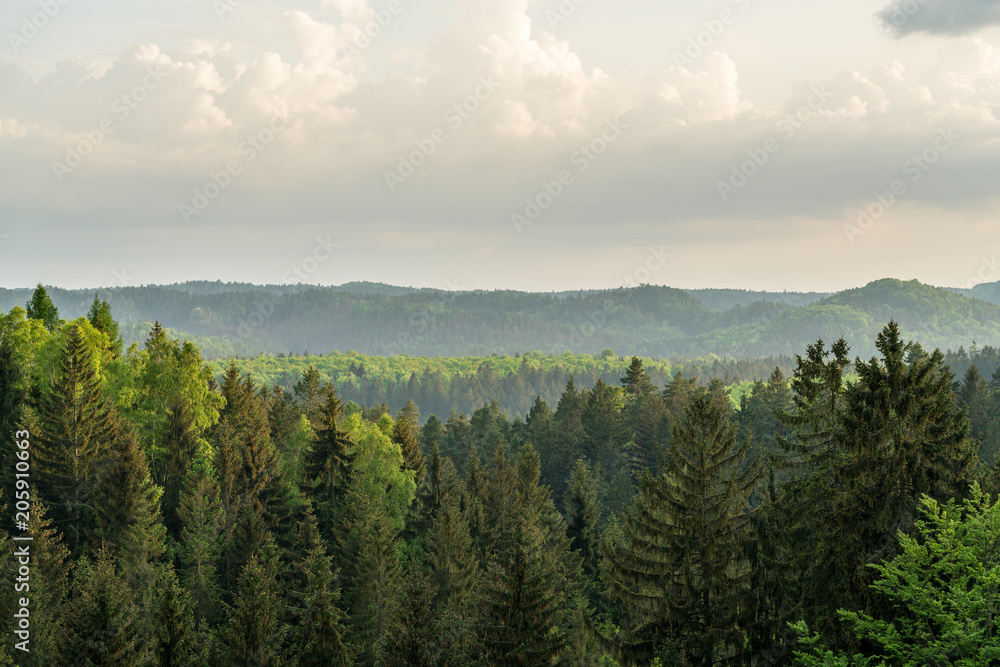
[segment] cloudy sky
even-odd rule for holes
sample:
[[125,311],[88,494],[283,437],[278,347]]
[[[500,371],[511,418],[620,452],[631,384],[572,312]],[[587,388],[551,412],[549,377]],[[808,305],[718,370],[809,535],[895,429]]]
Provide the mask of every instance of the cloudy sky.
[[359,279],[444,288],[568,289],[647,282],[680,286],[833,291],[889,276],[955,286],[1000,278],[1000,0],[847,0],[819,3],[785,0],[302,0],[4,0],[0,16],[0,286],[51,284],[70,287],[173,282],[194,279],[335,284]]

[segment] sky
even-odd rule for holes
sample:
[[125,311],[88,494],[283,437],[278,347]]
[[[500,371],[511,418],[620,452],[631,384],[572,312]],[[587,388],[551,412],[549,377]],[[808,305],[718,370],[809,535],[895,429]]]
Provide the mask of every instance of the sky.
[[90,287],[206,280],[326,284],[363,280],[446,289],[560,290],[651,283],[686,288],[717,287],[832,292],[888,276],[956,287],[1000,279],[1000,0],[841,0],[833,4],[782,0],[313,0],[5,0],[0,13],[0,286]]

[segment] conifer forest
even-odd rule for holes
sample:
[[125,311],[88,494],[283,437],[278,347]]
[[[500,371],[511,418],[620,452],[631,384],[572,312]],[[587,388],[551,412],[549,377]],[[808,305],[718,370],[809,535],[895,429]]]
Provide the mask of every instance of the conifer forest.
[[0,0],[0,667],[1000,667],[1000,0]]
[[[757,380],[736,383],[648,360],[605,355],[616,377],[569,374],[556,396],[536,397],[524,412],[500,410],[514,386],[495,381],[489,366],[478,369],[495,392],[470,413],[426,407],[441,373],[414,373],[389,404],[363,401],[309,363],[289,384],[258,382],[239,360],[210,365],[192,342],[173,338],[156,322],[143,341],[126,347],[108,303],[95,296],[86,316],[64,321],[41,285],[24,307],[16,306],[0,318],[0,432],[4,432],[2,510],[18,518],[0,533],[5,581],[0,600],[15,638],[22,609],[30,653],[3,644],[0,665],[1000,665],[1000,505],[995,504],[1000,485],[1000,370],[985,378],[974,363],[957,378],[942,353],[906,339],[893,319],[882,326],[869,360],[854,357],[846,340],[817,340]],[[18,553],[30,533],[30,576]]]

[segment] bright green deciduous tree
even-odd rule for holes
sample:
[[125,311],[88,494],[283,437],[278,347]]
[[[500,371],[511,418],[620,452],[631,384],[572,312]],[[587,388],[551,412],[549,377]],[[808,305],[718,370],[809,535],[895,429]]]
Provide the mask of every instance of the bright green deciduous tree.
[[804,650],[795,654],[805,667],[835,667],[888,665],[942,667],[983,667],[1000,664],[1000,550],[1000,505],[974,487],[971,498],[960,504],[951,499],[944,505],[926,496],[921,499],[921,518],[915,522],[917,536],[899,534],[901,553],[886,564],[872,565],[879,575],[871,587],[894,602],[895,611],[888,620],[876,619],[862,612],[839,611],[842,618],[860,639],[867,640],[876,648],[871,656],[837,654],[822,647],[817,636],[809,637],[806,623],[796,624]]

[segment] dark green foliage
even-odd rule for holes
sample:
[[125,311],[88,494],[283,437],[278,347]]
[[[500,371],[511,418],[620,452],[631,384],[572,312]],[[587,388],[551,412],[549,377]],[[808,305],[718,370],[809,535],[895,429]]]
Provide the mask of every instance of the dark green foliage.
[[36,409],[42,428],[34,442],[34,464],[41,493],[50,505],[55,526],[67,534],[70,547],[76,551],[93,530],[94,516],[90,497],[105,475],[113,442],[120,427],[112,407],[102,394],[101,382],[94,368],[93,352],[84,339],[80,328],[74,325],[70,329],[60,355],[59,370],[50,387],[42,388]]
[[160,584],[161,592],[157,601],[156,613],[154,617],[157,664],[161,667],[183,667],[191,664],[194,647],[194,621],[189,594],[179,584],[173,569],[168,569]]
[[433,569],[433,582],[436,587],[439,604],[445,605],[450,603],[463,604],[473,590],[477,569],[474,546],[472,542],[467,521],[454,494],[450,493],[445,495],[431,527],[431,562]]
[[94,562],[84,559],[77,564],[74,576],[74,601],[69,616],[70,638],[67,652],[70,656],[68,664],[84,666],[117,666],[146,665],[152,656],[139,608],[133,599],[132,594],[110,551],[102,548]]
[[567,532],[572,550],[580,552],[584,574],[596,580],[598,559],[598,541],[597,524],[601,517],[601,509],[599,499],[598,477],[584,459],[578,459],[574,466],[570,477],[566,481],[568,488],[566,493],[565,510],[567,525]]
[[401,446],[404,458],[406,469],[415,471],[418,486],[422,483],[426,474],[423,457],[417,437],[409,420],[401,416],[394,424],[392,440]]
[[291,592],[296,602],[292,609],[295,620],[293,627],[293,642],[299,667],[350,666],[350,648],[346,640],[348,630],[345,624],[345,614],[338,606],[341,592],[336,582],[336,574],[333,570],[332,561],[323,544],[317,544],[306,552],[304,559],[295,566],[304,579],[302,590]]
[[197,621],[216,619],[219,592],[216,581],[216,569],[221,549],[225,519],[221,505],[215,473],[209,460],[197,459],[185,477],[177,514],[180,522],[181,563],[180,578],[185,588],[189,592]]
[[59,322],[59,313],[48,294],[45,287],[39,283],[35,289],[30,299],[25,306],[28,319],[40,320],[47,330],[54,331]]
[[123,345],[123,341],[119,331],[119,325],[113,318],[109,304],[105,301],[100,300],[99,296],[95,294],[93,303],[86,316],[88,320],[95,329],[105,334],[111,344],[113,353],[117,356],[122,353]]
[[229,609],[228,620],[223,633],[223,640],[227,648],[230,664],[242,667],[271,667],[283,664],[280,646],[286,630],[283,620],[284,609],[277,580],[277,557],[273,546],[253,554],[240,573],[238,589],[233,606]]
[[691,395],[683,418],[674,425],[673,440],[664,470],[657,477],[645,476],[634,504],[624,520],[624,539],[604,550],[607,560],[604,576],[610,596],[622,604],[634,622],[629,631],[634,653],[652,655],[669,639],[674,639],[685,664],[710,665],[733,650],[740,650],[744,643],[737,622],[741,601],[748,588],[748,568],[744,558],[744,545],[751,537],[749,518],[745,512],[748,497],[758,481],[758,467],[746,461],[747,443],[738,439],[726,398],[711,390],[698,390]]
[[556,511],[547,488],[540,486],[540,465],[538,454],[527,444],[515,467],[508,463],[502,447],[497,449],[495,468],[488,495],[492,503],[503,504],[489,514],[493,540],[485,573],[480,603],[483,627],[481,634],[491,665],[544,665],[557,658],[565,647],[565,637],[559,623],[567,611],[567,601],[576,573],[576,563],[570,555],[564,520]]

